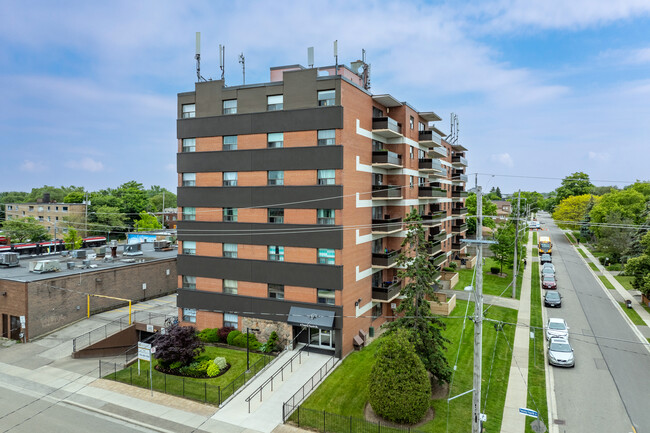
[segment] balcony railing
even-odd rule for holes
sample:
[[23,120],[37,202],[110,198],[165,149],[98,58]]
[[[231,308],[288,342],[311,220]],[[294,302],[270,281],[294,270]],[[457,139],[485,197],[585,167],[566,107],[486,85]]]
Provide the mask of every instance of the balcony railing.
[[452,156],[452,165],[468,166],[467,165],[467,160],[465,157],[461,156]]
[[428,240],[433,241],[439,241],[443,240],[447,238],[447,232],[444,230],[440,230],[439,232],[429,236],[428,239]]
[[397,137],[402,135],[402,131],[401,124],[389,117],[374,117],[372,123],[373,133],[389,138],[393,137]]
[[372,219],[372,233],[375,234],[389,233],[399,231],[402,229],[402,218],[392,218],[388,217],[383,219]]
[[452,198],[464,198],[468,196],[468,193],[465,191],[452,191]]
[[394,266],[396,263],[400,250],[392,250],[385,252],[372,252],[372,266],[375,267],[388,268]]
[[439,211],[435,212],[429,212],[431,213],[425,215],[421,215],[421,217],[423,225],[430,225],[435,223],[439,223],[441,219],[443,219],[446,215],[446,211]]
[[469,226],[466,223],[462,224],[452,225],[452,232],[455,233],[461,233],[467,231],[468,227]]
[[402,196],[402,186],[398,185],[372,185],[372,198],[386,199],[401,198]]
[[463,215],[468,213],[468,208],[466,207],[457,207],[452,209],[452,215]]
[[464,243],[458,242],[452,242],[451,247],[452,251],[458,251],[464,247],[465,245]]
[[437,254],[438,252],[442,251],[442,248],[441,241],[434,241],[430,243],[430,244],[427,248],[428,254],[431,255]]
[[456,175],[452,175],[452,180],[458,182],[468,182],[468,175],[464,174],[454,174]]
[[399,295],[402,287],[402,281],[386,281],[379,287],[372,285],[372,299],[376,301],[381,301],[386,302],[390,301]]
[[448,172],[446,168],[443,167],[439,170],[441,171],[433,171],[429,173],[430,178],[431,177],[442,178],[447,178],[447,176]]
[[427,158],[422,158],[420,159],[419,160],[419,170],[426,171],[442,171],[443,167],[439,160],[435,159]]
[[384,166],[388,168],[393,167],[402,167],[402,159],[400,155],[394,152],[388,151],[372,151],[372,165],[377,166],[383,167]]
[[428,186],[418,186],[418,197],[426,198],[441,197],[446,197],[446,191],[439,188]]
[[429,150],[429,154],[430,156],[443,158],[448,156],[448,151],[445,147],[441,146],[434,146]]
[[437,256],[430,259],[430,260],[434,266],[438,266],[444,262],[446,260],[447,256],[447,255],[443,253]]
[[436,133],[432,131],[428,130],[429,131],[419,131],[419,143],[424,146],[429,147],[434,147],[441,144],[441,137]]

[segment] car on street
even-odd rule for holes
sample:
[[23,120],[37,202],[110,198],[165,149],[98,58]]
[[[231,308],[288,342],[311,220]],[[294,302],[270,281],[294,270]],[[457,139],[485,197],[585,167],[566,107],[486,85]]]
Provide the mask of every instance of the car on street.
[[540,260],[540,261],[542,264],[547,263],[552,263],[552,258],[550,254],[542,254]]
[[553,268],[547,267],[543,267],[541,271],[543,277],[544,276],[548,276],[546,275],[555,276],[555,272]]
[[542,288],[544,289],[553,290],[557,289],[557,283],[554,275],[546,275],[542,277]]
[[569,328],[565,320],[561,318],[549,318],[547,322],[546,329],[546,339],[549,340],[554,337],[568,338],[569,334]]
[[549,340],[548,355],[548,361],[550,365],[564,367],[575,367],[575,359],[574,352],[567,338],[554,337]]
[[555,268],[553,264],[549,262],[547,262],[542,265],[543,269],[545,268],[549,268],[553,270],[553,273],[555,273]]
[[554,291],[548,291],[545,293],[544,300],[544,305],[548,307],[561,307],[561,302],[562,304],[561,298],[562,298],[560,294],[558,292]]

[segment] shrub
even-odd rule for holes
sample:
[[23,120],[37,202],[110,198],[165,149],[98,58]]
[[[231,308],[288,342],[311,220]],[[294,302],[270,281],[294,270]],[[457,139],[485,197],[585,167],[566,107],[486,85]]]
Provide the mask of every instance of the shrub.
[[443,271],[450,272],[455,272],[455,269],[451,267],[445,267],[444,266]]
[[169,369],[174,370],[178,369],[184,365],[179,361],[175,361],[177,362],[173,362],[170,364],[168,366]]
[[227,336],[227,343],[230,345],[235,345],[233,341],[234,341],[234,339],[240,335],[241,335],[241,332],[237,330],[232,330]]
[[218,337],[220,342],[225,343],[227,342],[227,338],[230,332],[231,332],[236,329],[232,327],[222,327],[218,332]]
[[369,383],[369,401],[376,414],[387,420],[395,422],[412,424],[421,420],[429,408],[431,388],[429,378],[424,366],[408,336],[408,331],[401,329],[384,337],[375,355],[376,361],[372,368]]
[[220,368],[213,362],[208,367],[206,373],[209,377],[213,377],[218,376],[220,372]]
[[224,369],[227,367],[227,363],[225,358],[223,357],[216,357],[213,362],[213,363],[219,367],[219,369]]
[[210,343],[214,343],[219,341],[219,329],[217,328],[206,328],[199,332],[198,335],[199,339],[204,342]]
[[266,353],[272,352],[278,350],[279,346],[279,338],[275,330],[270,335],[268,340],[260,347],[261,351],[265,352]]
[[492,274],[498,274],[500,270],[498,267],[491,267],[490,270]]
[[204,351],[203,342],[198,338],[195,327],[186,327],[175,324],[166,328],[165,334],[158,333],[153,340],[153,345],[156,349],[155,357],[160,361],[163,366],[169,366],[174,363],[179,362],[183,365],[187,365],[193,361],[195,357]]
[[210,365],[213,364],[211,360],[205,360],[203,361],[197,361],[193,362],[188,365],[181,367],[179,370],[180,373],[186,376],[193,377],[205,377],[207,373],[206,373]]
[[[247,348],[246,338],[246,334],[240,333],[235,336],[230,344],[238,347]],[[256,350],[260,348],[261,344],[257,340],[254,334],[250,333],[248,335],[248,347],[252,350]],[[229,333],[229,341],[231,340]]]
[[457,269],[458,265],[456,262],[452,262],[449,264],[449,268],[451,268],[453,272],[454,271]]

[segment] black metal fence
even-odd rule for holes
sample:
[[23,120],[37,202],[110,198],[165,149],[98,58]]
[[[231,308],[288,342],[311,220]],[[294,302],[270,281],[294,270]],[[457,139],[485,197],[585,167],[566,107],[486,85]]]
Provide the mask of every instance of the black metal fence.
[[138,375],[137,363],[129,366],[112,362],[99,361],[99,378],[108,379],[143,388],[150,389],[160,392],[215,405],[221,405],[227,400],[241,387],[272,361],[272,356],[264,354],[261,358],[251,365],[249,371],[245,371],[228,384],[223,386],[209,384],[211,379],[202,380],[166,374],[154,371],[152,375],[152,382],[149,376],[148,363],[146,369],[142,368]]
[[[371,422],[361,418],[350,416],[339,415],[319,410],[309,409],[298,406],[288,418],[286,421],[295,424],[299,427],[307,427],[318,431],[332,433],[402,433],[406,432],[411,433],[429,433],[422,430],[408,427],[395,427],[380,423]],[[286,407],[288,403],[283,404],[283,414]]]
[[333,355],[327,361],[306,383],[283,404],[283,420],[285,423],[291,414],[309,394],[335,366],[338,362],[340,360]]

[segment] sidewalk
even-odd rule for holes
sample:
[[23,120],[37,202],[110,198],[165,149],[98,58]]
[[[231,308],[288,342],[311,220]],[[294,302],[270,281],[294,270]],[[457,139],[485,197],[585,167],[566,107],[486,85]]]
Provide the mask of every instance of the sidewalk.
[[501,433],[521,433],[525,431],[525,422],[528,418],[519,414],[519,408],[527,406],[527,391],[529,348],[529,335],[531,292],[532,242],[532,236],[529,237],[526,250],[526,261],[528,265],[524,268],[517,321],[513,346],[513,356],[510,369],[508,384],[501,428]]

